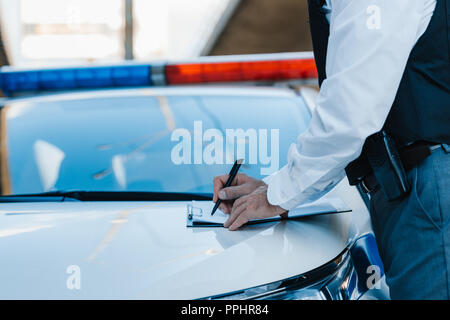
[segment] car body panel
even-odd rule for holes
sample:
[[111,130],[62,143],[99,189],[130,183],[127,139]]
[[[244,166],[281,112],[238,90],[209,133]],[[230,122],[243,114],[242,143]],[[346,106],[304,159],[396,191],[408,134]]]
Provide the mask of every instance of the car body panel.
[[[27,203],[26,207],[19,203],[2,204],[0,211],[0,250],[1,254],[0,299],[24,298],[41,299],[56,298],[97,299],[112,298],[191,299],[234,291],[282,279],[303,273],[328,262],[343,251],[355,233],[351,229],[352,213],[334,214],[305,218],[300,221],[281,221],[249,226],[240,231],[232,232],[224,228],[186,228],[186,202],[68,202]],[[70,275],[65,272],[70,265],[80,266],[81,275],[81,290],[69,290],[65,283]]]
[[[228,293],[280,280],[308,272],[331,261],[353,242],[356,237],[371,231],[369,214],[357,190],[344,179],[329,194],[342,198],[353,211],[347,213],[310,217],[297,221],[282,221],[249,226],[235,232],[222,228],[186,228],[186,202],[81,202],[77,201],[20,203],[3,203],[0,207],[0,299],[28,298],[36,299],[192,299]],[[46,191],[72,186],[58,181],[65,174],[75,181],[88,171],[92,191],[114,190],[210,192],[213,176],[227,171],[231,165],[193,166],[189,170],[177,171],[176,166],[166,169],[158,167],[169,162],[170,138],[166,133],[157,150],[164,150],[164,158],[155,158],[150,162],[138,162],[143,159],[142,145],[134,142],[124,147],[124,143],[138,137],[168,129],[187,127],[190,131],[194,120],[203,120],[206,128],[215,128],[219,119],[221,130],[228,128],[280,128],[280,155],[285,154],[300,132],[306,129],[310,117],[311,99],[306,106],[293,90],[270,88],[171,87],[165,88],[106,90],[60,94],[5,100],[2,112],[2,134],[8,145],[2,152],[2,173],[11,170],[9,179],[2,178],[2,191],[5,195],[5,183],[11,183],[8,194]],[[111,171],[99,185],[94,175],[109,167],[113,156],[131,154],[137,157],[129,162],[138,169],[134,172],[125,170],[128,177],[149,175],[151,170],[172,181],[168,186],[156,185],[156,189],[148,190],[149,185],[120,186],[116,173]],[[37,169],[39,159],[35,144],[39,139],[64,150],[65,156],[54,184],[47,184]],[[79,267],[82,288],[70,290],[72,266]],[[204,96],[217,100],[205,108],[195,101]],[[130,99],[147,101],[143,107],[131,108],[126,104]],[[259,169],[243,165],[242,172],[259,177]],[[94,162],[97,153],[108,152],[110,156]],[[38,146],[44,154],[55,149]],[[166,190],[178,183],[180,190]],[[243,100],[248,110],[240,109]],[[156,153],[151,148],[145,157]],[[283,157],[280,161],[280,167],[287,160]],[[69,158],[71,166],[64,167]],[[71,155],[65,148],[74,149]],[[71,187],[80,190],[80,184]],[[137,120],[138,126],[130,127]],[[283,105],[280,101],[292,101]]]

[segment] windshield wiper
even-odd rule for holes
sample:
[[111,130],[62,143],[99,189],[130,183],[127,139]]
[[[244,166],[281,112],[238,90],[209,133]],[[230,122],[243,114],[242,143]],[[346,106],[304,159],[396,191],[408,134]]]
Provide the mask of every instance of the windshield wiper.
[[13,202],[49,202],[72,201],[180,201],[203,200],[212,200],[212,194],[208,193],[188,193],[166,192],[145,192],[123,191],[56,191],[52,192],[48,192],[32,194],[14,195],[0,196],[0,203]]

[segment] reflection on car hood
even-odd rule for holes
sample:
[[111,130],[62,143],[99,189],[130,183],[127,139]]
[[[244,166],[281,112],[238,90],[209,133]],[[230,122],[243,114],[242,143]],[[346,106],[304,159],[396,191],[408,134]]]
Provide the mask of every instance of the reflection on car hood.
[[[351,213],[347,213],[312,217],[297,221],[274,222],[246,227],[239,231],[231,232],[224,228],[186,228],[186,202],[60,202],[56,203],[28,203],[26,207],[16,203],[3,204],[0,210],[0,254],[1,258],[0,287],[0,299],[10,298],[111,299],[186,299],[197,298],[234,291],[279,280],[309,271],[333,259],[344,249],[352,236],[351,225]],[[68,289],[67,283],[75,273],[69,267],[74,265],[80,268],[80,289]]]

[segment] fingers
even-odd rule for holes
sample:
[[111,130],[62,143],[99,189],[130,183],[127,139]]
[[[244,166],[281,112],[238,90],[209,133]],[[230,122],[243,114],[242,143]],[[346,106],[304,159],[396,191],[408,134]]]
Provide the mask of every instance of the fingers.
[[[246,209],[245,200],[244,200],[240,199],[236,201],[231,211],[230,216],[226,222],[225,221],[224,227],[227,228],[231,226]],[[237,203],[240,201],[242,203]]]
[[218,194],[221,189],[223,189],[224,185],[225,185],[229,175],[227,173],[226,175],[216,176],[213,181],[213,202],[217,202],[218,198],[219,198]]
[[[213,201],[216,202],[219,198],[219,193],[224,187],[230,175],[226,174],[224,175],[216,176],[213,180]],[[249,178],[246,174],[238,173],[235,178],[231,184],[231,186],[234,186],[244,184]],[[226,192],[224,196],[225,197],[227,197]]]
[[241,207],[246,207],[247,199],[248,197],[246,196],[241,198],[240,198],[235,201],[234,202],[231,210],[231,214],[236,214],[234,213],[239,211]]
[[220,210],[225,213],[231,214],[234,204],[233,200],[249,194],[254,191],[254,190],[257,185],[254,181],[259,181],[250,177],[245,174],[239,173],[241,174],[237,174],[230,187],[224,188],[225,185],[230,175],[227,174],[215,177],[213,181],[213,202],[217,202],[219,199],[223,200],[219,206]]
[[232,225],[229,228],[230,231],[234,231],[241,227],[242,225],[246,224],[249,220],[244,212],[243,214],[239,215]]
[[232,209],[233,203],[232,203],[228,201],[221,201],[220,206],[219,204],[219,209],[223,212],[229,214],[231,213]]
[[283,219],[287,219],[288,217],[288,212],[287,211],[285,212],[280,214],[281,218]]
[[281,207],[272,205],[268,202],[267,195],[267,187],[261,186],[251,193],[251,194],[243,196],[235,200],[228,220],[224,223],[224,227],[232,231],[236,230],[246,223],[251,219],[261,219],[273,217],[280,214],[283,218],[287,218],[287,211]]
[[220,190],[218,195],[221,200],[231,200],[239,198],[247,195],[254,191],[253,190],[252,186],[248,184],[243,184],[241,185],[224,188]]

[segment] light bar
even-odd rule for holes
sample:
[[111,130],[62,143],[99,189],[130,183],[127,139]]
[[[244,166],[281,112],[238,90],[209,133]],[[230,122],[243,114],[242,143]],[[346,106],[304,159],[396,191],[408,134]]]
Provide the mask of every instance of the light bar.
[[229,82],[252,81],[277,81],[297,79],[306,79],[317,78],[317,69],[313,58],[307,58],[305,59],[271,60],[267,61],[220,62],[200,63],[172,64],[167,65],[165,69],[166,75],[166,80],[168,84],[185,84],[215,82]]
[[50,91],[102,88],[176,85],[181,84],[247,82],[263,81],[268,82],[297,80],[314,79],[318,77],[315,63],[312,53],[280,53],[275,54],[238,55],[216,57],[201,57],[192,61],[177,63],[126,64],[108,66],[98,66],[43,69],[32,69],[22,70],[9,67],[0,68],[0,87],[4,94],[8,96],[26,93],[31,94]]
[[121,65],[117,66],[98,66],[75,68],[41,69],[43,70],[15,70],[11,68],[1,68],[0,79],[1,88],[5,95],[10,95],[15,92],[42,91],[77,89],[114,87],[135,86],[146,86],[151,85],[150,65]]

